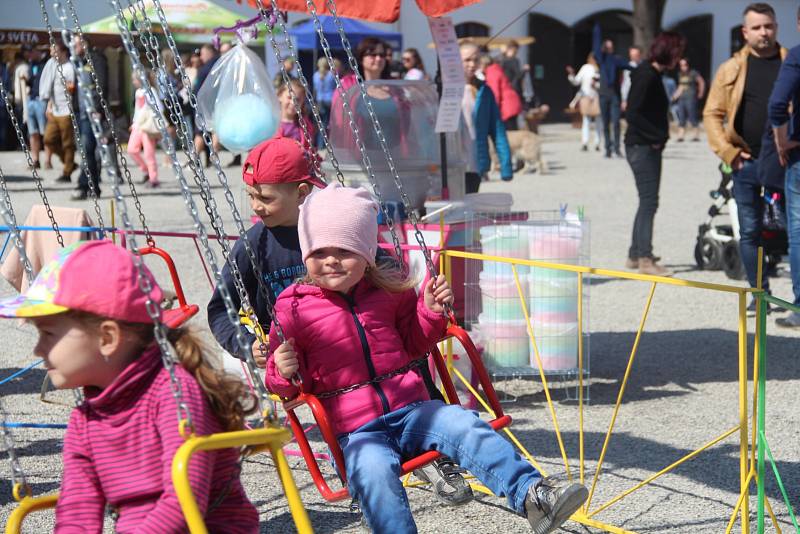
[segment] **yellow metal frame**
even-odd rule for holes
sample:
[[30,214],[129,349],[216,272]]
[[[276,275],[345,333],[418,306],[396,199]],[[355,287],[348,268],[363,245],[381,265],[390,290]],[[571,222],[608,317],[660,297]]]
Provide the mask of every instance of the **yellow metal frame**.
[[196,452],[243,446],[255,446],[254,452],[269,450],[272,455],[276,469],[288,501],[290,511],[299,534],[312,534],[313,530],[284,454],[282,448],[291,438],[290,432],[283,428],[266,427],[258,429],[221,433],[205,436],[191,436],[178,450],[173,458],[172,471],[172,480],[178,499],[191,534],[207,534],[204,520],[191,489],[188,470],[191,457]]
[[[568,478],[573,478],[568,457],[564,447],[554,405],[552,401],[527,307],[517,271],[518,266],[536,267],[576,273],[578,287],[578,368],[579,396],[578,400],[579,420],[579,480],[584,483],[585,471],[583,373],[584,362],[583,345],[583,284],[585,275],[595,275],[619,279],[649,282],[651,286],[621,382],[614,409],[602,447],[585,506],[570,518],[579,523],[613,533],[627,533],[631,532],[597,520],[596,516],[658,478],[738,432],[740,464],[740,494],[730,519],[728,532],[741,512],[743,534],[749,534],[749,491],[755,476],[753,468],[754,462],[748,435],[748,374],[746,294],[761,290],[720,284],[663,277],[606,269],[487,255],[477,253],[451,250],[441,250],[445,274],[451,273],[451,259],[498,262],[511,265],[528,333],[530,338],[563,462]],[[658,284],[729,293],[737,296],[738,318],[738,359],[739,385],[738,424],[652,475],[593,509],[591,503],[601,475],[603,464],[655,293]],[[478,400],[488,410],[487,404],[464,376],[452,364],[452,356],[448,349],[448,368]],[[504,429],[507,435],[533,465],[545,474],[534,459],[509,429]],[[474,489],[486,493],[492,493],[480,484],[471,484]],[[752,415],[755,419],[756,404],[754,399]]]
[[53,508],[56,506],[59,494],[58,493],[38,497],[26,496],[18,501],[19,503],[10,515],[6,523],[5,534],[20,534],[22,531],[22,525],[24,520],[28,514],[41,510]]

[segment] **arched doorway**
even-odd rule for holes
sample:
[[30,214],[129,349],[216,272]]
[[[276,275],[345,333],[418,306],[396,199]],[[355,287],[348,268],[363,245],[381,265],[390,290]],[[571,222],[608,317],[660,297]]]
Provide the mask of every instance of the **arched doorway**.
[[489,37],[489,26],[479,22],[468,21],[457,24],[454,27],[457,38],[468,37]]
[[573,88],[566,78],[565,66],[571,62],[571,33],[569,27],[554,18],[540,14],[530,14],[529,19],[529,34],[535,37],[536,41],[528,47],[528,62],[531,67],[531,75],[535,93],[540,102],[550,105],[551,110],[547,118],[548,122],[552,121],[559,122],[569,120],[563,111],[568,105],[574,94]]
[[705,14],[688,18],[671,27],[670,30],[675,31],[685,37],[687,45],[684,54],[692,68],[698,72],[705,80],[710,81],[711,72],[712,50],[712,39],[713,17],[711,14]]
[[611,39],[615,46],[615,53],[626,59],[629,47],[633,44],[632,12],[623,10],[608,10],[592,14],[577,22],[572,28],[573,36],[573,45],[572,64],[578,67],[584,63],[588,54],[592,49],[592,33],[595,23],[600,24],[603,39]]

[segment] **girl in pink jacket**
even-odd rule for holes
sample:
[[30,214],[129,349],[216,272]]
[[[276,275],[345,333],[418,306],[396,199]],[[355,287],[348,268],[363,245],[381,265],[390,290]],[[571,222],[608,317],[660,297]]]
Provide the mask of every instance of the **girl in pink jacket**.
[[[499,496],[507,496],[511,509],[527,518],[536,534],[551,532],[577,510],[587,497],[587,489],[578,484],[560,486],[543,477],[485,422],[459,406],[430,400],[418,369],[430,347],[446,333],[445,305],[453,302],[453,293],[443,276],[428,282],[419,298],[413,289],[414,283],[391,262],[376,263],[378,208],[366,191],[333,185],[310,195],[300,207],[298,228],[302,253],[308,276],[282,292],[274,309],[288,341],[280,345],[274,324],[269,337],[272,354],[267,363],[267,385],[273,392],[288,399],[299,393],[291,378],[298,372],[307,391],[320,396],[343,450],[349,491],[359,502],[370,529],[377,533],[415,533],[416,528],[399,474],[402,462],[431,449],[453,458]],[[364,383],[354,390],[336,394],[340,388]],[[391,376],[378,382],[367,381],[384,374]]]
[[[63,476],[56,511],[56,534],[102,533],[107,507],[113,511],[115,532],[164,534],[188,531],[171,478],[172,457],[185,440],[179,432],[177,402],[172,392],[170,373],[163,367],[160,349],[154,341],[153,323],[146,310],[146,298],[138,284],[138,271],[129,252],[108,240],[80,242],[60,250],[54,260],[45,265],[25,294],[0,302],[0,317],[28,318],[40,333],[34,354],[44,360],[51,383],[58,389],[83,387],[85,401],[71,413],[63,445]],[[203,347],[191,331],[169,330],[168,336],[180,363],[173,368],[193,425],[193,432],[199,435],[242,429],[245,416],[253,407],[240,380],[220,374],[207,362]],[[210,532],[249,534],[258,532],[258,513],[244,492],[240,479],[239,452],[233,448],[195,453],[189,467],[190,486]],[[163,294],[148,270],[152,290],[150,296],[158,304]]]

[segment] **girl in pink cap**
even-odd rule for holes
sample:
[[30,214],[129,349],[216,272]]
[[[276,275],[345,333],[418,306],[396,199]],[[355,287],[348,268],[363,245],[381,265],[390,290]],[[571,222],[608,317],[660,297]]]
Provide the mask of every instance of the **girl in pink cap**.
[[[415,362],[424,363],[427,350],[446,333],[444,306],[453,301],[453,293],[443,276],[428,281],[418,297],[413,282],[393,261],[376,263],[378,208],[364,189],[345,188],[335,184],[310,195],[301,206],[298,227],[301,249],[308,275],[281,293],[274,308],[288,342],[280,345],[273,325],[269,338],[272,353],[267,363],[266,385],[277,394],[288,399],[300,392],[291,379],[298,372],[306,391],[320,396],[343,452],[349,491],[359,502],[370,529],[377,533],[415,533],[416,528],[399,474],[402,462],[427,450],[437,450],[471,472],[497,495],[507,497],[511,509],[527,518],[536,534],[552,532],[580,507],[589,493],[581,484],[560,485],[543,477],[485,422],[464,408],[430,399]],[[363,382],[364,386],[338,394],[332,392]],[[385,373],[391,376],[379,382],[368,381]]]
[[[33,354],[44,359],[49,378],[56,388],[83,388],[85,400],[71,414],[64,440],[62,485],[56,509],[55,533],[102,533],[106,507],[113,511],[116,532],[178,533],[188,530],[171,479],[172,457],[185,440],[178,431],[177,404],[171,390],[170,374],[164,367],[145,305],[147,298],[138,285],[138,273],[130,253],[108,241],[79,242],[61,250],[53,261],[45,265],[27,291],[18,297],[0,302],[0,316],[26,318],[38,329],[39,338]],[[245,416],[255,408],[241,381],[220,373],[208,363],[206,350],[195,335],[184,328],[169,330],[168,336],[180,363],[174,370],[192,420],[194,432],[199,435],[242,429]],[[239,452],[234,448],[195,454],[189,467],[191,487],[210,532],[251,533],[258,532],[258,513],[247,497],[240,481]],[[148,270],[152,291],[149,297],[159,303],[163,294]],[[172,322],[166,312],[164,322]]]

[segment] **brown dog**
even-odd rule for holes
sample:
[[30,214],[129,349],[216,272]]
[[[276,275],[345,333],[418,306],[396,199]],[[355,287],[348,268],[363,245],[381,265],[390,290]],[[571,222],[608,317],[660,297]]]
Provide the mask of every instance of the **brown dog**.
[[[524,161],[523,172],[529,173],[537,170],[542,174],[547,174],[547,166],[541,155],[541,139],[538,134],[525,130],[514,130],[506,132],[512,156],[512,160]],[[492,162],[492,169],[498,171],[500,166],[494,145],[490,142],[490,155]]]

